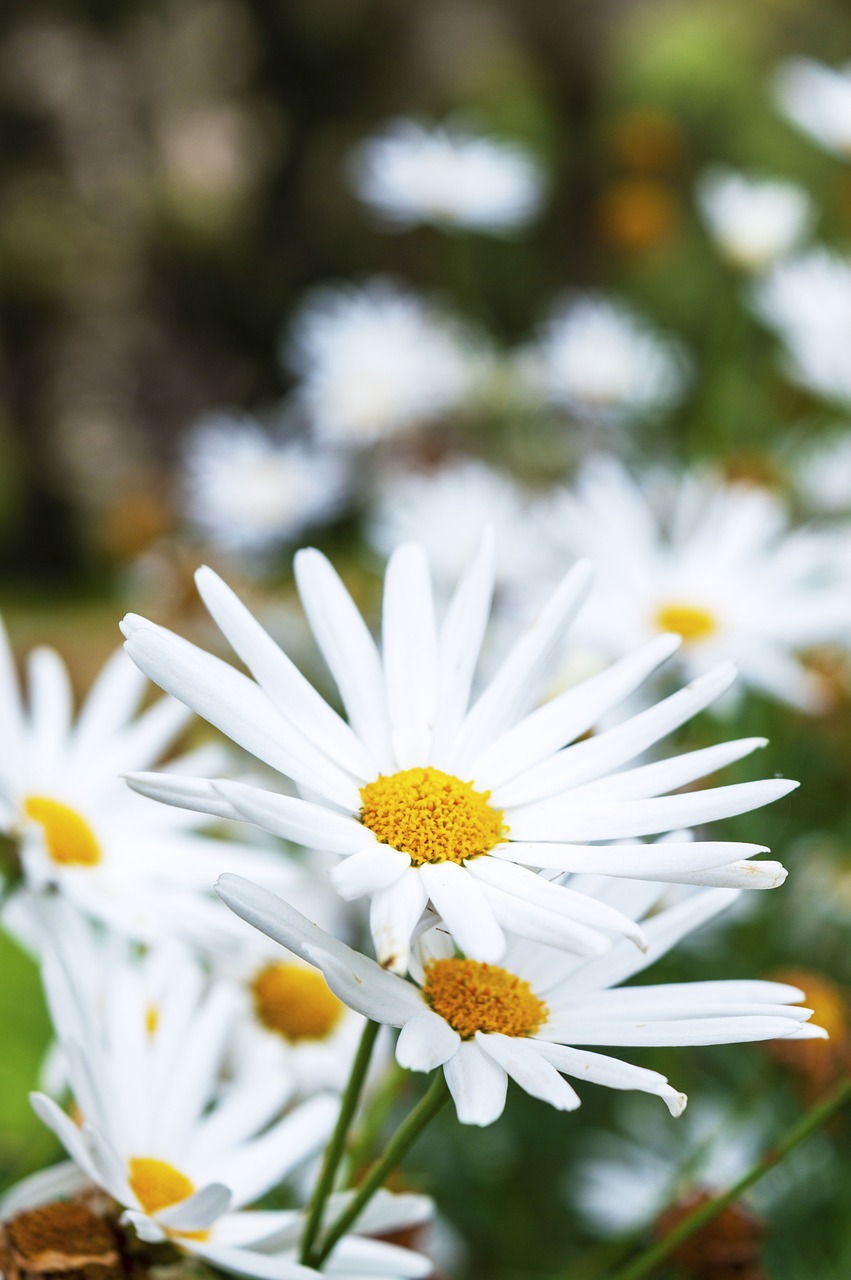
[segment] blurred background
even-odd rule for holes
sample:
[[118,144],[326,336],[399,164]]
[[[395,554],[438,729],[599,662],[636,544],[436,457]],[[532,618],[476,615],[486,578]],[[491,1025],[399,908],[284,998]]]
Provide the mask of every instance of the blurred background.
[[[389,466],[424,474],[455,454],[485,462],[535,494],[554,479],[566,481],[601,442],[632,467],[712,465],[785,496],[796,520],[809,515],[794,478],[815,445],[845,433],[850,397],[823,394],[791,371],[775,335],[755,317],[743,272],[720,253],[696,198],[701,175],[716,165],[797,183],[812,201],[810,235],[841,254],[851,239],[851,158],[818,146],[779,109],[771,82],[784,60],[803,56],[836,65],[851,57],[851,8],[837,0],[445,0],[64,0],[7,0],[0,17],[0,600],[16,651],[46,640],[62,650],[80,693],[118,640],[117,621],[127,607],[210,642],[193,593],[191,570],[205,558],[221,569],[297,654],[306,644],[291,591],[291,550],[307,536],[335,556],[365,609],[377,604],[382,537],[365,537]],[[635,1118],[589,1090],[580,1116],[558,1117],[518,1092],[501,1123],[481,1133],[447,1125],[428,1135],[409,1163],[447,1216],[453,1274],[497,1278],[603,1276],[647,1222],[604,1226],[581,1203],[597,1176],[585,1163],[608,1152],[601,1129],[681,1169],[719,1128],[730,1150],[745,1134],[762,1150],[847,1065],[851,840],[848,764],[851,734],[847,656],[820,650],[810,660],[834,685],[832,705],[813,718],[752,693],[737,714],[736,733],[773,736],[759,769],[802,778],[800,796],[724,825],[732,837],[768,843],[791,868],[797,888],[770,895],[654,972],[654,980],[772,974],[783,967],[821,976],[836,1030],[829,1061],[778,1061],[760,1046],[635,1054],[717,1108],[696,1137],[669,1137],[665,1115]],[[318,287],[358,288],[378,276],[425,297],[461,326],[482,374],[465,404],[378,450],[319,436],[309,446],[343,497],[270,539],[228,540],[198,509],[199,424],[234,432],[248,419],[283,442],[310,437],[311,403],[298,357],[299,319]],[[388,228],[358,195],[351,170],[356,147],[398,117],[447,122],[521,145],[542,173],[541,211],[511,236],[425,224]],[[660,414],[624,427],[530,393],[518,368],[553,307],[577,290],[616,295],[680,352],[683,389]],[[841,1118],[768,1183],[760,1201],[682,1273],[712,1279],[833,1280],[851,1272],[849,1120]],[[24,1102],[49,1037],[33,964],[3,940],[0,1171],[7,1183],[43,1163],[53,1148]],[[698,743],[718,739],[718,724],[695,729]],[[626,1166],[633,1189],[650,1175]]]

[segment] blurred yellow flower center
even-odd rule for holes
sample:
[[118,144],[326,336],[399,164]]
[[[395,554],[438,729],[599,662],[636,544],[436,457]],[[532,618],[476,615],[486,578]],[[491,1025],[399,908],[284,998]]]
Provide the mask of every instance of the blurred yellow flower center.
[[360,789],[363,802],[361,820],[376,836],[379,841],[410,855],[414,865],[451,861],[457,863],[487,853],[508,835],[501,810],[494,809],[489,803],[490,792],[477,792],[471,784],[434,768],[417,767],[379,778]]
[[701,641],[717,631],[717,622],[712,613],[700,607],[684,603],[672,602],[661,607],[657,612],[655,618],[656,625],[660,631],[678,633],[686,644]]
[[274,963],[262,969],[251,982],[256,1016],[265,1027],[291,1042],[326,1039],[337,1025],[344,1012],[344,1005],[329,989],[321,973],[292,964]]
[[147,1157],[134,1157],[129,1159],[129,1184],[145,1213],[152,1214],[184,1200],[194,1193],[195,1187],[189,1179],[172,1165],[159,1159]]
[[80,814],[65,804],[43,796],[33,795],[25,799],[23,809],[27,817],[37,822],[43,827],[47,849],[51,858],[59,865],[96,866],[101,860],[100,846],[90,826]]
[[149,1037],[153,1037],[157,1031],[159,1020],[159,1011],[157,1005],[151,1004],[146,1008],[145,1022],[146,1032]]
[[548,1019],[548,1006],[532,992],[528,982],[500,967],[463,958],[448,958],[433,961],[426,966],[423,993],[428,1004],[455,1029],[463,1039],[469,1039],[478,1031],[497,1033],[518,1037],[531,1036]]

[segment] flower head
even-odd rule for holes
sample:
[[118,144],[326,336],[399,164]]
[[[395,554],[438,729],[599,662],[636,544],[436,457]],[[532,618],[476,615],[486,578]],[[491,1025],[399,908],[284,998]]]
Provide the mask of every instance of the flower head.
[[[402,1028],[395,1053],[403,1068],[428,1072],[442,1065],[461,1122],[490,1125],[504,1109],[508,1078],[560,1110],[575,1110],[580,1099],[564,1075],[618,1089],[635,1089],[660,1096],[674,1115],[680,1114],[687,1101],[661,1074],[588,1050],[583,1046],[700,1045],[789,1037],[825,1036],[821,1029],[806,1025],[811,1012],[793,1004],[804,997],[795,987],[763,981],[715,981],[622,988],[618,985],[666,953],[680,938],[729,905],[737,895],[729,890],[697,891],[679,905],[659,911],[643,923],[649,946],[643,956],[624,939],[603,957],[581,960],[544,945],[513,939],[498,966],[460,956],[446,932],[436,927],[422,934],[412,955],[411,984],[329,936],[271,893],[236,876],[225,875],[216,886],[222,898],[244,919],[321,969],[339,997],[375,1021]],[[632,884],[618,894],[622,906],[635,920],[647,914],[660,898],[660,886]]]
[[686,387],[688,363],[679,342],[658,335],[623,305],[593,294],[574,299],[555,310],[535,345],[524,354],[526,382],[552,403],[591,421],[619,424],[633,418],[661,413],[678,400]]
[[448,318],[415,295],[379,279],[359,290],[327,289],[312,295],[296,319],[292,337],[284,353],[287,362],[301,378],[295,394],[319,438],[324,442],[360,448],[428,424],[459,408],[469,390],[475,369],[468,340]]
[[779,106],[787,117],[824,149],[845,158],[851,156],[851,63],[837,70],[812,59],[794,58],[782,64],[775,76],[775,95]]
[[[274,853],[243,845],[230,846],[199,831],[210,819],[171,813],[159,806],[143,803],[127,789],[120,774],[153,765],[186,724],[186,709],[173,699],[162,699],[138,716],[133,715],[146,687],[134,667],[120,650],[106,663],[75,718],[69,676],[59,655],[49,648],[34,649],[28,660],[29,706],[22,699],[12,655],[0,623],[0,704],[4,726],[0,765],[0,830],[18,844],[24,892],[53,887],[84,911],[132,937],[149,940],[172,930],[206,944],[230,924],[208,892],[217,873],[235,859],[259,874],[295,883],[297,876]],[[223,767],[224,755],[219,749],[205,748],[171,761],[171,769],[202,772]]]
[[826,704],[826,687],[800,662],[801,651],[818,644],[845,640],[851,618],[844,568],[833,537],[808,529],[790,530],[783,502],[768,492],[749,485],[731,484],[711,474],[692,474],[680,481],[666,474],[646,475],[639,482],[614,458],[597,457],[584,466],[573,491],[566,491],[552,504],[553,535],[566,551],[591,557],[600,568],[601,587],[580,622],[586,637],[606,653],[626,653],[638,637],[674,631],[683,637],[681,661],[690,676],[700,676],[725,655],[735,660],[746,684],[806,710],[817,711]]
[[697,193],[700,210],[713,237],[726,257],[735,265],[749,271],[762,270],[791,252],[806,230],[812,214],[811,201],[802,188],[787,182],[754,179],[733,171],[712,168],[701,176]]
[[306,527],[334,517],[342,505],[346,475],[342,460],[325,452],[320,456],[302,442],[277,440],[252,419],[214,413],[198,422],[187,440],[184,457],[184,485],[188,520],[215,545],[234,553],[265,552],[293,539]]
[[539,166],[531,154],[519,144],[488,138],[457,128],[427,128],[408,118],[391,121],[382,132],[361,143],[353,152],[350,163],[351,182],[358,196],[392,225],[407,228],[424,222],[443,227],[461,227],[498,234],[511,233],[527,223],[539,210],[543,193],[543,180]]
[[236,783],[136,775],[131,785],[152,797],[250,819],[273,833],[342,857],[330,876],[343,898],[369,895],[371,932],[382,964],[405,971],[410,938],[429,903],[465,953],[478,961],[499,963],[506,946],[504,929],[585,954],[604,952],[620,932],[643,946],[643,930],[620,911],[535,874],[530,867],[714,884],[775,885],[785,875],[777,863],[745,863],[759,847],[710,842],[603,846],[601,842],[642,837],[749,810],[784,795],[794,785],[778,779],[665,795],[752,751],[761,740],[747,739],[620,772],[621,768],[712,701],[734,678],[728,664],[644,714],[584,741],[587,731],[638,687],[679,645],[676,636],[657,636],[615,666],[538,707],[570,624],[590,585],[588,564],[577,565],[564,579],[533,625],[519,638],[483,692],[471,703],[472,681],[487,621],[494,578],[494,544],[487,538],[437,627],[425,554],[416,543],[399,547],[389,562],[385,581],[382,654],[329,561],[312,549],[295,558],[299,591],[320,648],[337,683],[349,722],[330,708],[220,579],[207,568],[197,575],[202,597],[254,680],[149,621],[130,615],[123,624],[129,653],[146,673],[300,788],[300,798]]

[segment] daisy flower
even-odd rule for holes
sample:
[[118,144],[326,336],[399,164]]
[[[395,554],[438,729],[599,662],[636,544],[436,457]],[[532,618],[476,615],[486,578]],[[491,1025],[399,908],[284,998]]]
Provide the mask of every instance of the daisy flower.
[[775,97],[780,108],[787,117],[821,147],[843,158],[848,158],[851,153],[851,63],[837,70],[812,59],[794,58],[782,64],[775,76]]
[[300,441],[277,440],[251,418],[219,413],[203,418],[190,433],[184,450],[183,479],[186,517],[204,537],[227,552],[239,554],[268,551],[295,538],[304,528],[333,518],[342,506],[347,476],[342,459],[326,453],[317,454]]
[[[49,647],[33,650],[28,659],[29,706],[23,701],[7,637],[0,623],[0,700],[4,729],[0,746],[0,832],[17,843],[25,891],[53,887],[85,912],[134,937],[149,940],[171,930],[202,943],[230,925],[213,897],[206,896],[218,872],[239,862],[259,876],[281,877],[294,888],[299,878],[276,853],[226,842],[203,835],[198,818],[143,802],[127,788],[119,775],[154,764],[187,723],[186,707],[165,698],[135,717],[146,683],[120,650],[107,662],[74,720],[69,676],[59,655]],[[192,772],[221,769],[225,758],[219,748],[205,748],[172,760],[170,769]]]
[[[237,876],[224,875],[216,887],[225,902],[245,920],[322,970],[328,983],[344,1001],[374,1021],[401,1028],[395,1055],[401,1066],[424,1073],[442,1066],[461,1122],[487,1126],[503,1114],[509,1077],[529,1093],[561,1110],[574,1110],[581,1101],[565,1075],[618,1089],[637,1090],[660,1096],[674,1116],[681,1114],[687,1100],[658,1073],[588,1050],[583,1046],[707,1045],[787,1037],[825,1037],[822,1029],[806,1025],[811,1012],[791,1004],[805,997],[796,987],[765,981],[714,981],[621,988],[620,984],[666,953],[678,940],[736,900],[736,890],[697,891],[680,905],[657,912],[643,923],[648,945],[644,955],[623,939],[605,956],[582,960],[541,944],[513,938],[499,966],[461,956],[445,930],[433,927],[421,936],[412,955],[411,982],[390,973],[321,930],[273,894]],[[659,899],[659,885],[621,882],[595,885],[590,880],[586,887],[610,896],[635,920],[646,914]]]
[[261,1242],[290,1223],[292,1215],[241,1211],[295,1169],[317,1155],[333,1129],[338,1105],[333,1095],[319,1095],[281,1116],[295,1086],[290,1076],[255,1071],[223,1081],[223,1067],[234,1030],[239,995],[229,983],[209,984],[197,960],[175,966],[158,1003],[152,1005],[149,975],[129,957],[103,973],[103,954],[87,923],[64,903],[65,910],[44,912],[51,945],[44,948],[42,973],[53,1025],[67,1063],[72,1094],[83,1119],[78,1123],[45,1094],[30,1095],[37,1115],[56,1135],[79,1170],[116,1200],[141,1239],[150,1242],[168,1241],[213,1263],[227,1267],[228,1250]]
[[789,253],[805,233],[812,217],[812,204],[806,193],[795,184],[780,181],[756,180],[740,173],[723,169],[711,169],[700,177],[697,190],[699,209],[712,236],[725,256],[735,265],[749,271],[762,270]]
[[575,298],[555,309],[534,346],[522,354],[520,368],[527,384],[550,402],[582,418],[616,426],[636,417],[659,414],[673,405],[684,393],[688,371],[686,356],[678,341],[657,335],[625,306],[595,294]]
[[330,563],[314,549],[298,553],[294,567],[302,602],[347,711],[348,723],[328,706],[218,576],[206,568],[198,573],[199,590],[212,615],[254,679],[146,620],[130,614],[123,624],[129,655],[150,677],[299,787],[299,798],[229,781],[135,774],[133,787],[167,803],[245,818],[280,836],[342,856],[330,876],[344,899],[369,895],[371,931],[381,964],[404,972],[412,932],[430,902],[462,950],[479,961],[496,962],[505,954],[505,929],[583,953],[604,952],[620,932],[643,946],[644,934],[634,921],[605,903],[552,883],[529,868],[583,871],[694,883],[775,885],[784,873],[777,863],[747,863],[759,846],[708,842],[602,847],[600,842],[643,837],[750,810],[785,795],[795,784],[775,779],[664,796],[751,752],[761,740],[745,739],[611,775],[713,701],[735,677],[728,664],[642,715],[588,740],[578,740],[678,648],[678,637],[661,635],[608,670],[533,710],[560,653],[563,638],[591,583],[588,564],[576,565],[470,706],[472,681],[486,626],[494,577],[493,539],[489,537],[460,583],[439,629],[435,622],[427,560],[418,544],[405,544],[390,557],[385,580],[382,654]]
[[349,167],[352,184],[357,195],[393,226],[404,228],[426,223],[445,228],[461,227],[480,232],[508,234],[528,223],[539,211],[543,194],[543,177],[539,166],[528,150],[518,144],[477,135],[459,128],[427,128],[410,119],[391,120],[381,133],[362,142],[352,154]]
[[377,280],[358,290],[329,288],[312,295],[296,319],[292,338],[285,350],[285,361],[301,379],[295,395],[321,442],[360,448],[438,420],[457,409],[468,395],[475,371],[469,345],[455,324],[417,296],[386,281]]
[[638,639],[673,631],[683,636],[681,663],[690,677],[702,675],[724,656],[734,659],[746,684],[805,711],[823,710],[828,691],[817,676],[805,668],[799,656],[806,647],[845,640],[851,618],[845,575],[834,538],[807,528],[789,530],[786,509],[777,497],[751,486],[727,483],[709,473],[689,475],[682,481],[661,473],[636,479],[614,458],[597,456],[581,470],[573,491],[565,491],[552,505],[553,537],[572,554],[592,557],[599,569],[601,586],[582,619],[586,639],[608,654],[626,653]]
[[851,377],[845,336],[851,329],[851,261],[823,248],[818,248],[778,264],[753,287],[752,300],[756,313],[775,333],[785,347],[785,371],[792,380],[820,396],[847,406],[851,401]]

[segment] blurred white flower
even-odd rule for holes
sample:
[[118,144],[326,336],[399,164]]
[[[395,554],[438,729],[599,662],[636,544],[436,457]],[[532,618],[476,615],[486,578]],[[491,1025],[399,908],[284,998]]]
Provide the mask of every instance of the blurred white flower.
[[551,580],[554,572],[550,549],[538,510],[540,501],[520,488],[508,475],[476,459],[456,458],[431,471],[386,470],[381,476],[367,519],[367,539],[384,558],[401,543],[417,539],[425,548],[439,594],[444,596],[451,591],[478,548],[485,530],[492,525],[496,536],[496,585],[499,590],[525,589],[531,583]]
[[[0,623],[0,711],[4,728],[0,745],[0,831],[19,844],[23,883],[14,896],[50,887],[73,901],[78,908],[131,937],[150,941],[170,932],[208,945],[223,930],[231,934],[228,919],[209,892],[219,871],[252,865],[259,876],[270,876],[291,887],[299,877],[294,867],[274,852],[205,836],[198,828],[209,825],[210,817],[142,802],[126,785],[121,774],[156,763],[187,723],[186,709],[172,698],[162,699],[134,719],[134,713],[145,691],[145,682],[120,650],[105,664],[74,721],[72,692],[66,668],[55,650],[39,647],[28,656],[30,707],[22,702],[12,654]],[[227,758],[221,748],[208,746],[171,761],[173,771],[220,769]]]
[[478,699],[470,696],[488,619],[494,579],[494,542],[488,536],[462,579],[438,628],[426,555],[414,542],[397,548],[386,567],[381,653],[332,565],[316,549],[299,552],[294,565],[300,596],[349,716],[348,723],[326,703],[219,577],[205,568],[195,578],[210,613],[255,679],[139,616],[129,615],[122,624],[130,656],[145,672],[299,787],[299,798],[226,780],[180,779],[151,773],[132,775],[131,785],[152,798],[249,819],[272,833],[340,856],[330,876],[341,897],[370,899],[370,928],[381,963],[403,973],[417,924],[430,904],[462,949],[477,961],[498,962],[507,947],[504,929],[587,956],[605,952],[619,933],[642,945],[642,931],[622,913],[534,874],[531,867],[686,883],[773,888],[786,877],[778,862],[750,862],[761,847],[730,842],[611,845],[600,843],[662,833],[758,808],[787,794],[796,784],[777,778],[666,795],[753,752],[764,740],[742,739],[621,771],[628,764],[723,693],[736,675],[729,662],[640,717],[585,740],[588,730],[629,697],[679,646],[679,637],[658,634],[612,667],[539,706],[571,623],[587,594],[592,574],[584,562],[564,576],[532,625],[523,631]]
[[775,97],[780,108],[789,119],[823,148],[846,159],[851,158],[851,64],[847,64],[838,70],[809,58],[793,58],[782,64],[775,75]]
[[320,969],[341,999],[374,1021],[401,1028],[395,1054],[402,1067],[426,1073],[442,1066],[461,1123],[489,1125],[503,1113],[509,1077],[527,1092],[561,1110],[575,1110],[581,1100],[564,1075],[622,1090],[637,1090],[660,1096],[675,1117],[683,1111],[687,1100],[660,1074],[578,1046],[700,1045],[780,1038],[826,1038],[823,1029],[806,1024],[812,1012],[792,1005],[805,997],[796,987],[765,981],[710,981],[620,988],[620,984],[662,957],[677,941],[736,900],[736,890],[699,890],[679,906],[649,914],[660,896],[660,885],[604,881],[597,877],[572,877],[569,882],[641,921],[648,941],[644,955],[622,938],[606,956],[581,960],[540,944],[512,938],[499,966],[463,957],[444,928],[433,928],[420,935],[411,956],[412,983],[384,969],[327,934],[273,894],[237,876],[224,876],[216,887],[226,903],[243,918]]
[[788,182],[753,179],[743,174],[723,169],[712,169],[702,174],[697,187],[698,205],[710,232],[724,255],[736,265],[749,271],[761,270],[788,254],[805,233],[812,217],[812,202],[801,187]]
[[286,361],[301,378],[296,394],[320,440],[345,446],[362,447],[430,423],[458,409],[470,391],[476,372],[476,359],[470,342],[454,322],[412,293],[378,279],[360,289],[323,289],[311,296],[296,319],[292,336],[284,352]]
[[843,431],[815,441],[798,450],[794,459],[793,483],[798,494],[809,509],[819,514],[836,515],[851,513],[851,431],[846,427]]
[[591,558],[598,568],[598,585],[580,619],[578,631],[610,655],[627,653],[640,638],[673,631],[684,637],[680,659],[689,677],[700,675],[724,657],[735,661],[747,685],[812,713],[826,708],[827,689],[818,676],[804,668],[799,654],[809,646],[837,642],[847,646],[851,637],[851,593],[837,542],[831,535],[806,527],[790,531],[783,502],[766,491],[746,485],[728,483],[709,473],[686,474],[681,480],[663,472],[634,477],[614,458],[597,456],[583,467],[572,490],[565,490],[552,504],[552,535],[566,551]]
[[427,128],[411,119],[400,119],[390,122],[381,133],[362,142],[351,155],[349,168],[352,184],[359,198],[397,227],[408,227],[423,223],[503,234],[512,232],[530,221],[540,209],[543,193],[543,178],[539,164],[526,148],[518,144],[480,136],[459,128]]
[[846,404],[851,403],[851,361],[848,356],[848,335],[851,331],[851,261],[823,248],[818,248],[778,264],[753,287],[752,299],[756,312],[781,340],[786,348],[786,371],[792,379],[820,396]]
[[253,419],[219,413],[202,418],[188,437],[184,450],[183,483],[186,516],[199,532],[216,546],[233,553],[265,552],[297,537],[304,528],[334,518],[343,504],[348,470],[340,457],[326,451],[321,454],[300,441],[277,440]]
[[585,419],[618,425],[638,416],[657,414],[671,407],[682,395],[688,379],[689,363],[679,341],[655,334],[648,325],[623,305],[594,294],[574,298],[557,308],[542,330],[537,343],[520,354],[521,372],[532,393]]

